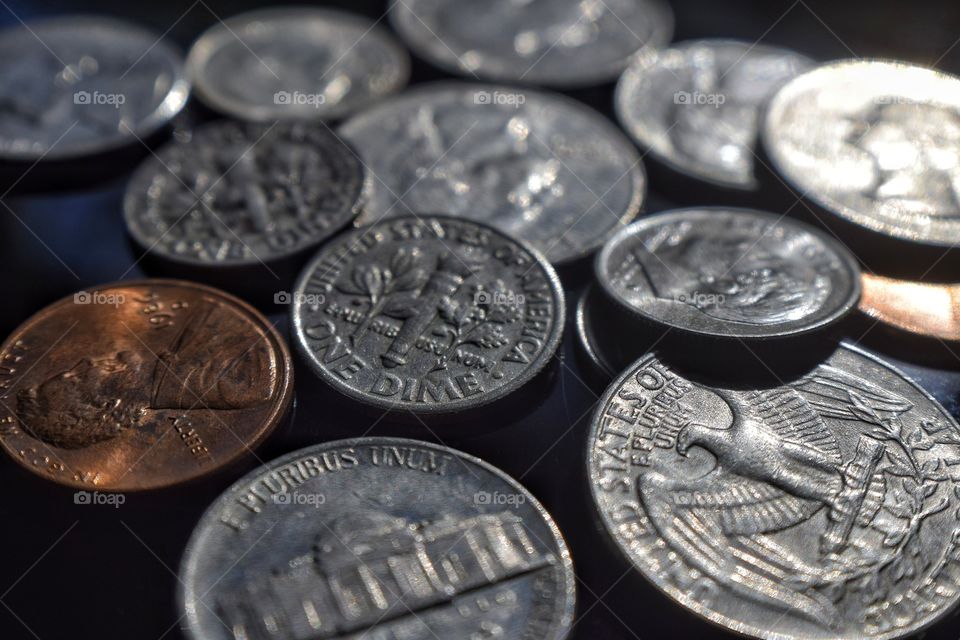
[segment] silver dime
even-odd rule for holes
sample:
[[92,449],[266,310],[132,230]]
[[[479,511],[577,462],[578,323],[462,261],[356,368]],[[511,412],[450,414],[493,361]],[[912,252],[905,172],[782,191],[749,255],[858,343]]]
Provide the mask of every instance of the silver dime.
[[897,62],[862,60],[830,63],[803,74],[784,86],[771,101],[762,126],[763,145],[776,170],[802,194],[835,215],[882,234],[930,245],[951,246],[960,238],[960,78],[936,71]]
[[669,6],[660,0],[532,0],[524,2],[513,0],[407,0],[392,4],[390,18],[395,28],[414,51],[426,59],[453,72],[497,80],[568,87],[592,85],[615,79],[636,52],[646,47],[662,48],[671,40],[674,17]]
[[180,54],[156,34],[131,23],[109,18],[86,16],[68,16],[41,20],[0,30],[0,159],[12,161],[60,160],[108,151],[129,144],[135,144],[164,125],[183,108],[188,96],[189,85],[184,76]]
[[634,139],[664,164],[694,178],[729,188],[751,190],[757,189],[754,146],[758,133],[760,110],[776,88],[813,64],[807,57],[785,49],[731,40],[695,40],[677,44],[668,49],[650,52],[638,57],[622,75],[617,87],[615,105],[619,120]]
[[641,208],[646,190],[646,179],[638,153],[622,133],[594,111],[558,95],[498,86],[441,83],[410,91],[348,120],[339,132],[355,146],[376,178],[360,222],[371,222],[387,216],[416,214],[427,210],[484,221],[534,245],[554,264],[568,262],[593,252],[615,229],[633,219]]
[[567,636],[572,620],[575,595],[571,557],[555,524],[534,497],[515,481],[483,461],[452,449],[414,440],[365,438],[326,443],[287,454],[239,480],[206,510],[187,547],[180,573],[188,636],[195,640],[323,640],[337,638],[432,640],[440,638],[529,638],[559,640]]
[[324,247],[303,271],[294,291],[292,317],[294,341],[301,354],[319,376],[345,395],[377,408],[407,410],[415,414],[448,414],[485,405],[509,394],[533,378],[555,353],[564,325],[564,296],[555,272],[538,253],[490,227],[450,217],[422,216],[391,219],[342,235]]
[[125,222],[132,237],[143,249],[168,260],[189,265],[216,266],[256,265],[300,253],[318,245],[353,220],[361,207],[365,172],[355,153],[324,126],[294,123],[266,125],[221,121],[202,126],[185,138],[175,139],[141,164],[129,182],[124,199]]
[[897,638],[923,629],[955,606],[960,589],[960,482],[954,468],[960,457],[960,426],[935,400],[890,365],[857,349],[842,346],[807,375],[768,389],[734,389],[691,381],[650,354],[639,360],[608,389],[593,420],[587,453],[591,493],[605,528],[632,565],[669,596],[710,621],[749,636],[775,640],[844,638],[870,640]]
[[681,331],[707,335],[746,338],[780,337],[808,332],[835,322],[856,306],[860,295],[860,272],[854,257],[842,245],[816,229],[784,217],[747,209],[700,208],[670,211],[645,218],[619,231],[596,257],[596,272],[600,285],[611,299],[639,316]]
[[409,56],[388,31],[363,17],[340,11],[300,7],[262,10],[242,14],[217,23],[203,34],[191,48],[187,65],[199,97],[211,107],[233,117],[255,121],[271,121],[281,119],[334,119],[348,114],[404,87],[409,75]]

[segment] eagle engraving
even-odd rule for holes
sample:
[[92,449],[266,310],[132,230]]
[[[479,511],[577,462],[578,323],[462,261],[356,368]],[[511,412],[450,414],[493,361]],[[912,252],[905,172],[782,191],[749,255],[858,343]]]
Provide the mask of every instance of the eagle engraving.
[[[790,386],[760,391],[711,390],[728,405],[733,417],[729,425],[708,425],[693,421],[677,434],[676,451],[686,457],[694,446],[708,450],[716,460],[711,470],[697,478],[651,471],[637,480],[638,495],[656,531],[689,565],[740,596],[798,615],[832,630],[839,624],[838,608],[822,587],[841,583],[855,576],[862,563],[852,554],[844,554],[854,525],[866,526],[876,516],[885,498],[884,474],[876,468],[886,449],[880,441],[861,434],[854,456],[845,461],[835,436],[822,417],[868,422],[898,415],[910,409],[913,404],[856,376],[830,367],[823,367]],[[774,540],[771,535],[802,523],[822,511],[826,511],[826,530],[809,544],[814,553],[799,554]]]

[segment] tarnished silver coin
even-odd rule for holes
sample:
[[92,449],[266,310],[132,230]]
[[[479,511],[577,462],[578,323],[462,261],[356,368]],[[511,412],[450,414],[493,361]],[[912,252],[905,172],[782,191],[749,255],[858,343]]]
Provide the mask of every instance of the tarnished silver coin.
[[183,108],[189,93],[180,54],[157,34],[130,23],[110,18],[80,15],[45,19],[0,30],[0,159],[11,161],[61,160],[105,152],[138,142],[164,125]]
[[215,24],[196,41],[188,56],[187,66],[198,96],[211,107],[233,117],[260,122],[287,119],[335,119],[351,113],[403,87],[409,77],[409,56],[387,30],[361,16],[334,10],[299,7],[252,11]]
[[535,246],[555,265],[591,254],[617,228],[633,219],[641,208],[647,187],[641,160],[632,144],[617,128],[591,109],[558,95],[498,86],[455,83],[441,83],[410,91],[350,119],[339,132],[354,145],[376,177],[361,222],[370,222],[389,216],[436,212],[473,219],[493,225]]
[[194,640],[324,640],[336,638],[363,638],[419,640],[487,638],[529,638],[559,640],[567,636],[574,612],[574,576],[569,552],[556,525],[535,498],[513,479],[481,460],[449,448],[409,439],[362,438],[325,443],[290,453],[241,478],[206,510],[189,543],[179,572],[187,635]]
[[219,121],[199,127],[186,138],[173,140],[141,164],[128,184],[124,200],[125,221],[132,237],[144,250],[168,260],[189,265],[217,267],[255,265],[306,251],[321,243],[353,220],[361,206],[366,171],[355,153],[324,126],[301,123],[247,124],[231,121]]
[[422,216],[386,220],[348,233],[327,244],[305,268],[293,292],[292,330],[298,350],[320,377],[342,393],[374,408],[407,410],[417,415],[446,414],[476,408],[508,395],[532,379],[552,357],[560,340],[565,319],[562,288],[553,269],[537,252],[492,228],[466,220],[437,216]]
[[813,64],[808,58],[789,50],[752,43],[720,39],[687,41],[659,51],[651,51],[637,58],[621,77],[616,90],[615,106],[619,120],[636,142],[669,167],[697,179],[731,189],[754,190],[759,187],[754,169],[760,110],[777,87]]
[[775,169],[804,196],[843,219],[882,234],[929,245],[952,246],[960,236],[960,77],[902,63],[870,60],[852,60],[827,64],[805,73],[782,87],[771,101],[762,126],[763,146]]
[[960,593],[960,481],[955,471],[960,455],[960,426],[933,398],[891,366],[853,347],[841,346],[821,364],[802,377],[767,389],[732,389],[691,381],[650,354],[639,360],[608,389],[593,420],[587,455],[592,498],[609,535],[637,570],[681,605],[717,624],[749,636],[775,640],[852,638],[872,640],[899,638],[928,626],[954,607]]
[[454,72],[496,80],[568,87],[594,85],[616,78],[636,52],[646,47],[659,48],[669,43],[673,29],[673,15],[669,5],[659,0],[532,0],[521,2],[514,0],[406,0],[392,4],[390,18],[397,31],[416,53],[435,64]]
[[597,256],[596,272],[599,283],[610,299],[642,318],[689,333],[740,338],[775,338],[810,332],[836,322],[856,306],[860,295],[860,270],[852,254],[825,233],[785,217],[747,209],[699,208],[670,211],[644,218],[616,233]]

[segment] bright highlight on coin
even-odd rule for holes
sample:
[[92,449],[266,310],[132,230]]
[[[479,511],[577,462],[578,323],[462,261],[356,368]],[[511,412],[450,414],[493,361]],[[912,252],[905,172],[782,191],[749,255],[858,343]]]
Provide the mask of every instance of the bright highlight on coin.
[[116,283],[81,292],[52,304],[26,321],[0,346],[0,390],[0,441],[8,456],[35,474],[75,488],[126,491],[164,487],[205,475],[251,451],[272,432],[288,411],[292,398],[292,366],[286,345],[270,323],[249,305],[218,290],[192,283],[169,280],[148,280]]

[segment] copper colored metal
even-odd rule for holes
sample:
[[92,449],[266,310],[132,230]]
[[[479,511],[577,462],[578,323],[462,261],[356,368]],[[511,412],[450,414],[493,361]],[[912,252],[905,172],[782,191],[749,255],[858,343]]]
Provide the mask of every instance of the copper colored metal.
[[291,404],[293,377],[290,355],[282,338],[264,316],[245,303],[218,290],[190,282],[166,280],[112,283],[62,299],[31,317],[8,338],[0,351],[0,443],[13,459],[34,473],[73,487],[111,491],[128,491],[163,487],[201,476],[233,461],[259,444],[282,420]]
[[859,309],[864,313],[894,327],[913,333],[953,341],[960,340],[960,285],[931,284],[898,280],[862,273],[862,295]]

